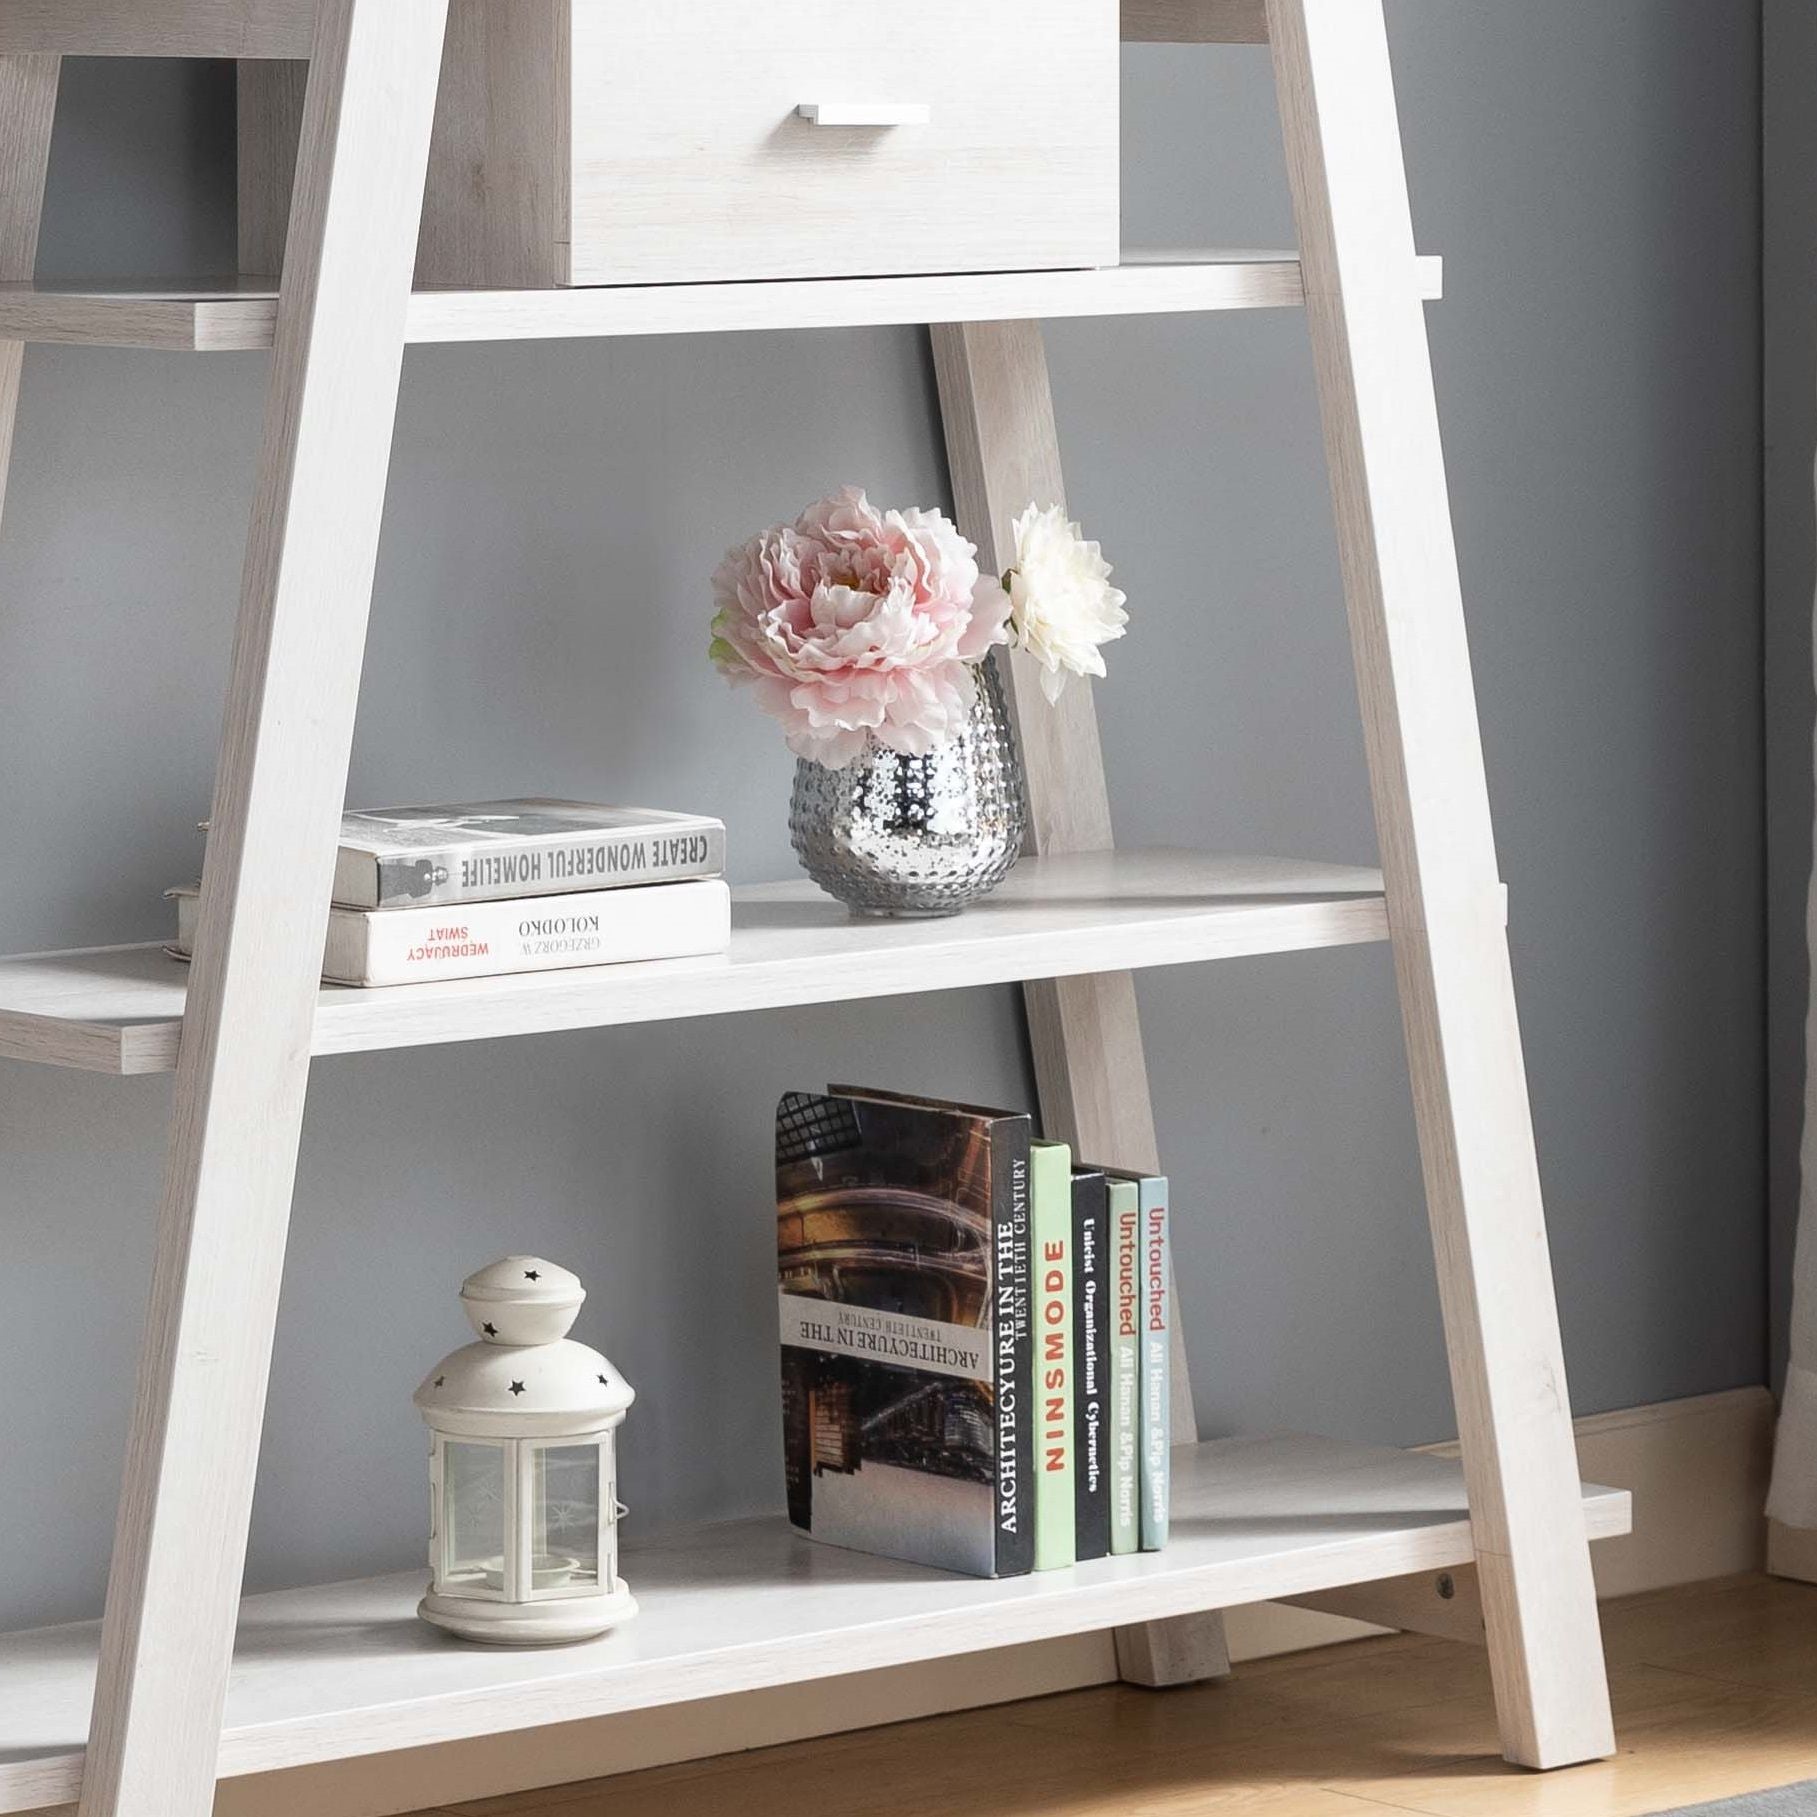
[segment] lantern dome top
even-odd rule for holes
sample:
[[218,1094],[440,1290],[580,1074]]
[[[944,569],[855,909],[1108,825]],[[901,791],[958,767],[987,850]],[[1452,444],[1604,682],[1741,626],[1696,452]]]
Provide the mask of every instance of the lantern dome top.
[[460,1296],[469,1321],[484,1343],[502,1346],[547,1345],[566,1336],[587,1294],[575,1273],[537,1256],[514,1255],[505,1257],[466,1277]]
[[471,1344],[443,1359],[418,1388],[413,1401],[430,1425],[445,1431],[483,1436],[544,1436],[595,1431],[617,1424],[634,1399],[634,1391],[610,1361],[599,1352],[572,1340],[563,1339],[543,1345],[511,1346],[485,1340]]
[[587,1293],[576,1274],[534,1255],[509,1255],[468,1276],[461,1286],[461,1302],[481,1341],[444,1357],[425,1377],[415,1396],[417,1410],[437,1431],[495,1438],[528,1438],[600,1432],[619,1423],[634,1398],[630,1383],[598,1352],[566,1335]]

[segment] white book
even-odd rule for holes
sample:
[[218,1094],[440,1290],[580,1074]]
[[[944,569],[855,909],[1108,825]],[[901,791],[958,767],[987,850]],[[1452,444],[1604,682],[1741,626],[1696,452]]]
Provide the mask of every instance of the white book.
[[[726,951],[730,943],[730,890],[723,881],[716,879],[442,907],[372,911],[337,907],[331,909],[323,970],[324,981],[355,986],[384,986],[604,964],[704,955]],[[177,904],[178,936],[172,951],[187,959],[193,951],[200,897],[193,887],[169,892]]]
[[720,875],[725,864],[725,827],[712,817],[548,798],[528,798],[475,803],[400,807],[350,812],[343,818],[333,900],[346,907],[371,909],[414,908],[665,883]]

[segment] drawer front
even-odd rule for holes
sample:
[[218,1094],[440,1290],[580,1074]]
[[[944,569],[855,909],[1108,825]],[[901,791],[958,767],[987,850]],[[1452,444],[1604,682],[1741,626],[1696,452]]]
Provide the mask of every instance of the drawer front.
[[569,0],[568,228],[556,261],[573,285],[1052,268],[1116,263],[1118,239],[1118,0],[586,0]]

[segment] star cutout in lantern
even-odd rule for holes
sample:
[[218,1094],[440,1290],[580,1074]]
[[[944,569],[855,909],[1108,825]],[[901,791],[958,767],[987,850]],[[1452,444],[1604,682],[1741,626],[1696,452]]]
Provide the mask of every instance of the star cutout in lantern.
[[525,1391],[525,1383],[522,1381],[513,1381],[510,1385],[509,1391],[514,1395],[522,1395]]
[[482,1327],[483,1335],[489,1337],[496,1336],[496,1328],[494,1324],[487,1322]]
[[524,1278],[533,1282],[540,1280],[540,1272],[533,1269],[524,1271]]

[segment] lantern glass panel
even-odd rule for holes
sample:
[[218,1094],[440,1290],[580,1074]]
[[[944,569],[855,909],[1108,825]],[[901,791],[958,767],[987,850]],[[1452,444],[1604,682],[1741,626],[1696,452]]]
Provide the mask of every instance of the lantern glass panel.
[[507,1485],[506,1478],[507,1450],[501,1445],[446,1440],[442,1451],[443,1539],[439,1577],[441,1586],[458,1594],[502,1596],[506,1591],[505,1574]]
[[532,1448],[530,1530],[531,1593],[552,1596],[593,1592],[599,1584],[600,1448],[597,1443],[537,1445]]

